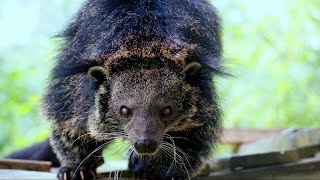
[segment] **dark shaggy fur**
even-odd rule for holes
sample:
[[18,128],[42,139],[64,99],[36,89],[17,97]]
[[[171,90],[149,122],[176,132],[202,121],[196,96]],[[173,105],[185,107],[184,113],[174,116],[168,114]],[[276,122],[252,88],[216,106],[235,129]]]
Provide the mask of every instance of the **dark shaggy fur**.
[[[139,177],[151,179],[184,179],[192,177],[200,168],[204,160],[210,156],[212,145],[217,142],[221,130],[220,123],[220,111],[213,83],[213,76],[222,73],[220,62],[222,50],[220,35],[220,22],[215,10],[206,0],[88,0],[68,27],[60,36],[64,42],[56,64],[51,73],[49,85],[43,99],[43,110],[52,125],[51,144],[62,166],[58,175],[59,179],[69,179],[73,177],[77,179],[89,179],[95,177],[95,169],[101,162],[101,158],[97,158],[101,153],[101,148],[113,138],[123,138],[128,139],[130,146],[130,161],[129,168]],[[125,104],[129,113],[121,116],[119,112]],[[170,117],[160,114],[165,108],[169,109]],[[137,146],[137,142],[145,142],[144,147]]]

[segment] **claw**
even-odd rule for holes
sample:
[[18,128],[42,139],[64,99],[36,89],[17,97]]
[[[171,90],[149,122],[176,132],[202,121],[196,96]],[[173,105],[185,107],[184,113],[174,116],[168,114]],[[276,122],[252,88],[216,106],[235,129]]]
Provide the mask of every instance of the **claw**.
[[68,176],[67,172],[64,172],[63,175],[63,180],[68,180]]
[[85,180],[83,171],[81,169],[80,174],[80,176],[81,180]]
[[59,180],[89,180],[96,179],[96,174],[95,176],[94,170],[90,169],[85,168],[87,167],[82,167],[77,171],[75,171],[71,169],[66,167],[61,167],[57,176]]

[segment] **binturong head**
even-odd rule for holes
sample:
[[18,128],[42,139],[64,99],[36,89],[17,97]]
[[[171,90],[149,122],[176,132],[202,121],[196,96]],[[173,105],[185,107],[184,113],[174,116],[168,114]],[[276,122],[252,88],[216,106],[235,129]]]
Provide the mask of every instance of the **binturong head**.
[[203,125],[203,122],[193,118],[197,111],[197,105],[199,98],[199,90],[195,87],[191,87],[186,81],[186,77],[196,74],[201,67],[199,63],[193,62],[188,65],[178,73],[166,66],[160,67],[153,67],[129,68],[123,71],[111,74],[110,71],[103,67],[93,67],[89,70],[88,74],[96,80],[97,84],[95,99],[95,106],[93,116],[89,119],[88,124],[90,134],[95,138],[99,140],[106,140],[120,137],[128,139],[131,147],[137,155],[155,155],[162,146],[164,136],[171,131],[180,131]]

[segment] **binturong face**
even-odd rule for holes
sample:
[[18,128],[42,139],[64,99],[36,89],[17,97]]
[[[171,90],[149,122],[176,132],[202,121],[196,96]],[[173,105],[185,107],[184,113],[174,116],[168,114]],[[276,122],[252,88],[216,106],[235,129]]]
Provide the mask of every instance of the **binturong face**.
[[178,74],[171,71],[167,68],[160,68],[140,69],[136,70],[132,69],[110,76],[105,68],[99,67],[94,67],[89,70],[89,75],[101,82],[97,89],[94,116],[89,119],[88,127],[92,136],[99,140],[106,140],[119,137],[128,139],[131,147],[138,155],[155,155],[162,146],[164,136],[171,131],[181,131],[190,128],[203,125],[203,122],[199,122],[193,117],[197,111],[197,104],[199,97],[199,93],[197,89],[186,83],[185,79],[188,74],[192,74],[200,68],[199,63],[190,63],[182,73]]

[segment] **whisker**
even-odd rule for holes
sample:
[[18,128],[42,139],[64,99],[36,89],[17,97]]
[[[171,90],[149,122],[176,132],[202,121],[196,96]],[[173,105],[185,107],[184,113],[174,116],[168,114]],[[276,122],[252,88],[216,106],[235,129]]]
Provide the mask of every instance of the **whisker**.
[[127,144],[123,144],[121,147],[121,148],[117,154],[117,158],[120,159],[121,159],[121,155],[123,154],[123,151],[127,149]]
[[86,161],[90,156],[104,147],[111,142],[107,142],[105,143],[104,143],[98,147],[92,152],[88,155],[87,154],[86,158],[83,159],[81,163],[80,163],[76,169],[74,174],[73,175],[72,179],[76,178],[75,177],[75,174],[83,163],[85,162],[83,161]]
[[172,136],[166,133],[165,132],[164,137],[170,139],[168,138],[177,139],[183,139],[189,141],[191,141],[189,139],[182,137],[176,136]]
[[[168,175],[173,165],[177,166],[176,165],[176,163],[177,163],[175,155],[174,156],[170,150],[171,149],[173,148],[170,146],[166,146],[166,144],[163,144],[163,148],[161,150],[166,154],[173,159],[173,160],[166,174],[167,175]],[[167,149],[168,148],[170,149]],[[173,151],[174,153],[174,150]]]
[[[186,164],[184,163],[183,158],[182,156],[177,153],[181,151],[177,151],[176,154],[177,160],[177,162],[180,166],[181,164],[183,168],[186,172],[188,176],[188,180],[189,179],[189,175]],[[172,147],[173,147],[172,144],[168,143],[165,144],[168,145]],[[176,148],[178,148],[177,146]]]
[[[182,165],[183,168],[186,172],[188,176],[188,179],[190,179],[189,171],[188,170],[187,166],[184,162],[183,160],[184,158],[187,162],[191,170],[194,172],[194,171],[189,161],[189,158],[187,154],[180,148],[175,145],[174,140],[169,134],[165,134],[164,137],[168,138],[172,143],[171,145],[169,142],[164,142],[163,144],[168,146],[171,147],[172,147],[174,156],[176,159],[178,156],[178,159],[176,160],[178,164]],[[182,154],[182,156],[178,154],[178,152]],[[183,138],[181,137],[175,137],[178,138]],[[170,169],[169,169],[167,173],[168,175],[168,173]],[[179,161],[181,162],[178,162]]]
[[127,145],[127,147],[125,147],[123,152],[122,153],[120,157],[120,159],[128,159],[128,154],[130,147],[130,145]]

